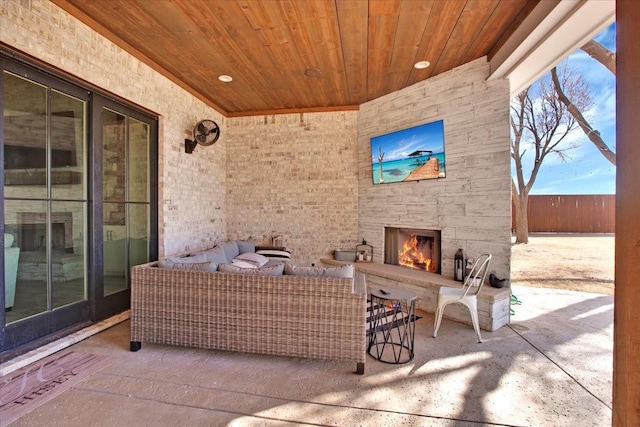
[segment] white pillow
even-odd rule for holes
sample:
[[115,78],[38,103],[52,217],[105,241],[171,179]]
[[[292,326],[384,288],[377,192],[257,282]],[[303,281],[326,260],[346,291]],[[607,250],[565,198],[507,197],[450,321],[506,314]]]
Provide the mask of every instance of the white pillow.
[[[232,262],[233,265],[237,265],[243,268],[258,268],[264,266],[269,260],[268,258],[260,254],[247,252],[248,253],[243,253],[235,257]],[[241,263],[243,265],[249,264],[251,267],[242,267]]]
[[13,244],[14,240],[14,236],[12,234],[6,233],[4,235],[4,247],[6,248],[10,248]]
[[246,261],[234,259],[230,265],[240,268],[245,269],[254,269],[258,268],[258,266],[252,263]]

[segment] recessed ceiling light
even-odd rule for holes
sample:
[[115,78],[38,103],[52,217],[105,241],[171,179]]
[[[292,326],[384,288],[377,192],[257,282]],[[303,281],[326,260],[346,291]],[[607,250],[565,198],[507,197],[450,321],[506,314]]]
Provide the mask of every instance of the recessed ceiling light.
[[226,75],[221,75],[217,78],[221,81],[227,83],[225,82],[230,82],[234,79],[230,76]]
[[430,66],[430,62],[428,61],[420,61],[415,64],[414,63],[414,68],[419,69],[425,69]]

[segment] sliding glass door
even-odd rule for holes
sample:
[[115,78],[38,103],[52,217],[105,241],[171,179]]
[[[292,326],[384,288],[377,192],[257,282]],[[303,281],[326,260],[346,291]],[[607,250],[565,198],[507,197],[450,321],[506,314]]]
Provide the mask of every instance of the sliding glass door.
[[4,323],[7,327],[6,345],[10,346],[89,320],[89,294],[87,224],[88,207],[87,178],[87,113],[89,97],[87,92],[46,75],[25,68],[17,64],[11,64],[2,71],[3,216]]
[[147,119],[135,111],[116,104],[104,98],[96,97],[94,101],[95,132],[103,147],[101,159],[95,159],[101,166],[100,178],[102,184],[96,196],[101,200],[101,212],[96,212],[96,218],[101,217],[101,222],[95,226],[102,229],[100,245],[102,249],[102,289],[98,289],[97,307],[99,311],[119,312],[129,307],[130,267],[146,262],[152,258],[152,248],[157,247],[157,241],[152,230],[157,228],[157,221],[152,214],[151,205],[157,204],[155,192],[150,190],[154,183],[150,176],[158,176],[155,168],[157,155],[153,149],[152,138],[157,132],[155,122]]
[[5,277],[0,286],[0,338],[2,352],[75,328],[100,320],[130,308],[130,268],[134,265],[157,259],[157,119],[121,103],[21,63],[0,56],[0,107],[2,114],[0,125],[0,148],[2,168],[0,180],[2,226],[0,236],[4,249],[0,257],[0,273]]

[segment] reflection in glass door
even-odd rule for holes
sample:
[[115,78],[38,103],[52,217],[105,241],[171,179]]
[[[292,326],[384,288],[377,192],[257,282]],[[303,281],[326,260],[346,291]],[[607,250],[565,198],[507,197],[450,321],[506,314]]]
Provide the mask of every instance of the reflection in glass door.
[[[88,208],[86,184],[86,102],[52,87],[3,70],[3,101],[4,201],[3,209],[5,258],[5,323],[9,325],[43,314],[55,315],[55,311],[88,300],[86,221]],[[88,304],[83,312],[79,317],[88,316]],[[43,320],[42,324],[55,324],[50,320]],[[83,96],[83,91],[77,91],[78,96]]]
[[103,257],[104,261],[103,276],[105,296],[128,289],[130,267],[149,261],[149,237],[150,231],[149,208],[150,201],[149,180],[149,151],[150,125],[105,107],[102,111],[103,165]]

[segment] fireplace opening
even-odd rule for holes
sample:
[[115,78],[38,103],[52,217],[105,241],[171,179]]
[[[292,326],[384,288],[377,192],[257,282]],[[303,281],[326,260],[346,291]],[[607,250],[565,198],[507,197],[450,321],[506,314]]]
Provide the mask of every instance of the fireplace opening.
[[384,260],[385,264],[397,265],[409,268],[441,274],[440,264],[441,262],[440,255],[440,230],[435,230],[385,227],[385,249]]
[[[20,224],[18,230],[17,242],[22,252],[46,252],[46,235],[47,231],[46,220],[46,214],[38,212],[23,212],[18,214],[20,219]],[[56,212],[51,214],[51,242],[53,252],[70,253],[74,253],[72,233],[73,229],[73,224],[72,213],[68,212]]]

